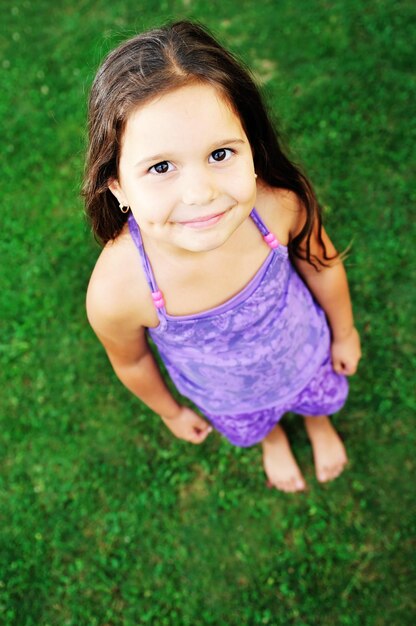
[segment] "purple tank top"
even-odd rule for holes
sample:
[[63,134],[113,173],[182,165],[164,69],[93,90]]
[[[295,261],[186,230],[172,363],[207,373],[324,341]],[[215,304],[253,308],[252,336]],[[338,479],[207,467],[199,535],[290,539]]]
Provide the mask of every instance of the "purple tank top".
[[279,244],[264,224],[254,208],[250,216],[272,249],[267,258],[256,274],[240,292],[225,303],[206,311],[189,315],[172,316],[167,313],[162,295],[157,286],[150,262],[145,252],[139,228],[131,213],[128,219],[130,233],[139,252],[148,283],[153,295],[160,323],[156,328],[149,328],[148,332],[158,350],[172,380],[180,392],[191,400],[204,413],[214,415],[226,414],[234,415],[283,405],[306,386],[327,356],[330,344],[330,335],[325,315],[290,262],[287,247]]

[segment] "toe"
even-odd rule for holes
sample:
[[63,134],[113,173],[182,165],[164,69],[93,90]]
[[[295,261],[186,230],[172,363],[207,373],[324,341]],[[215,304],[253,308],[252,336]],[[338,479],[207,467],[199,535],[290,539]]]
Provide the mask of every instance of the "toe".
[[285,493],[289,493],[291,491],[289,486],[288,483],[278,483],[276,486],[277,489]]
[[334,478],[335,478],[339,476],[343,471],[346,465],[346,462],[345,462],[337,464],[333,469],[332,476]]
[[294,478],[292,478],[288,480],[286,484],[289,492],[296,492],[297,490],[296,486],[296,482]]
[[299,490],[296,485],[296,481],[293,479],[291,479],[291,480],[287,482],[287,490],[285,490],[289,493],[295,493],[299,491]]
[[307,487],[307,486],[304,480],[299,480],[298,478],[297,482],[297,486],[298,490],[302,491],[306,491]]
[[323,482],[327,482],[332,480],[338,477],[342,473],[346,463],[340,463],[333,466],[326,466],[321,469],[317,475],[318,481]]
[[343,464],[336,464],[332,469],[332,476],[335,477],[339,476],[343,469]]
[[298,478],[293,477],[288,481],[285,484],[285,490],[292,493],[297,492],[304,491],[306,487],[304,481]]
[[326,482],[331,479],[330,478],[330,468],[323,466],[317,473],[317,478],[319,482]]
[[273,485],[276,489],[283,492],[288,493],[292,491],[290,483],[290,481],[275,481]]
[[297,478],[295,479],[294,480],[294,490],[297,491],[303,491],[306,489],[306,485],[304,481],[301,479]]

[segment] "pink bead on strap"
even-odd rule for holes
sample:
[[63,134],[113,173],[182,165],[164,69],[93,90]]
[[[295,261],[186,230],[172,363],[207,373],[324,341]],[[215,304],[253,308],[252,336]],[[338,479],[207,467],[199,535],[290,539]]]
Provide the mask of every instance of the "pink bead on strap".
[[269,232],[268,234],[263,237],[263,238],[270,248],[275,249],[279,246],[279,242],[278,241],[273,233]]
[[151,293],[154,304],[157,309],[159,309],[165,306],[163,295],[161,291],[156,291]]

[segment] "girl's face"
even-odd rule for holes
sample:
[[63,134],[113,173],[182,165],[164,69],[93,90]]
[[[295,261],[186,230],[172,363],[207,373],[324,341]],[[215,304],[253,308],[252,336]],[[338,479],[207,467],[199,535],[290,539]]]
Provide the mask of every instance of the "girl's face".
[[238,117],[218,91],[211,86],[203,84],[193,84],[173,91],[137,109],[128,119],[122,141],[118,180],[110,180],[109,187],[119,201],[130,207],[135,218],[143,233],[166,247],[174,247],[177,251],[200,252],[214,249],[222,245],[246,219],[255,204],[256,185],[252,153],[248,140]]

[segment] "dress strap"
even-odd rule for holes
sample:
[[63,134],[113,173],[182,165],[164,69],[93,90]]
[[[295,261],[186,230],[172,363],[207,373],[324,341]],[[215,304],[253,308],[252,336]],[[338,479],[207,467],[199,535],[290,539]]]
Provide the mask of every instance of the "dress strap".
[[[144,247],[140,229],[131,212],[128,217],[128,225],[131,236],[140,256],[146,279],[149,286],[155,307],[158,313],[159,319],[163,319],[166,313],[163,295],[158,286],[149,260]],[[274,234],[269,231],[254,207],[250,216],[263,236],[263,238],[270,248],[275,249],[280,245]]]
[[275,249],[279,247],[280,243],[272,232],[271,233],[264,223],[262,219],[255,208],[251,211],[250,216],[256,225],[263,236],[263,238],[270,248]]
[[141,259],[147,282],[149,286],[154,304],[157,311],[165,312],[165,304],[162,292],[158,288],[150,262],[145,251],[142,238],[139,227],[131,212],[128,218],[128,224],[130,233],[138,251]]

